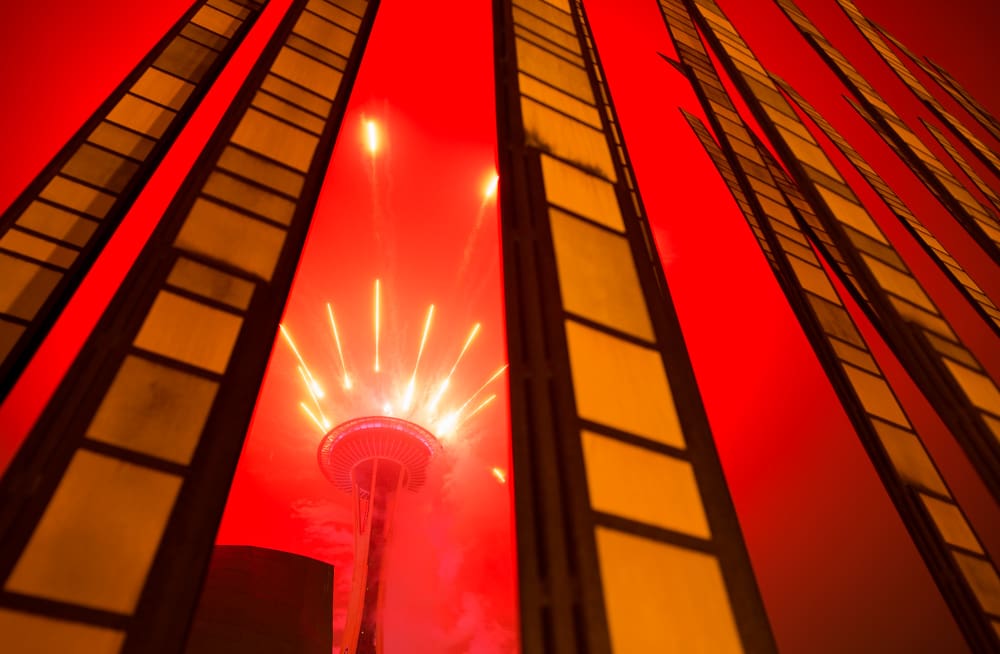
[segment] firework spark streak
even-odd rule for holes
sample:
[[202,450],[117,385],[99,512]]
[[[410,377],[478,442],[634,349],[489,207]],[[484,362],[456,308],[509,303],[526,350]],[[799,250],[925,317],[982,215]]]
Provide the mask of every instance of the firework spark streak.
[[376,279],[375,282],[374,309],[374,323],[375,345],[375,354],[374,369],[376,373],[380,372],[379,351],[380,319],[380,280]]
[[[300,409],[321,432],[326,433],[333,426],[323,407],[336,406],[350,394],[352,407],[357,411],[357,402],[370,398],[371,410],[387,415],[395,415],[426,424],[442,440],[452,439],[462,426],[492,403],[498,395],[492,394],[475,404],[484,392],[507,368],[506,364],[499,368],[473,393],[456,406],[440,408],[453,378],[482,328],[480,322],[473,325],[446,374],[435,380],[435,375],[421,379],[421,366],[429,340],[435,311],[434,304],[428,307],[412,371],[404,385],[391,383],[391,377],[375,383],[376,380],[351,375],[349,352],[345,352],[344,342],[336,321],[331,303],[327,303],[326,308],[340,369],[335,376],[341,378],[344,395],[325,393],[304,358],[285,325],[280,325],[281,332],[299,363],[297,369],[309,398],[300,403]],[[374,288],[373,322],[374,332],[374,372],[388,374],[380,355],[382,323],[382,286],[380,280],[376,278]],[[385,396],[385,390],[394,388],[403,392],[394,398]],[[342,405],[334,414],[343,414]]]
[[327,310],[341,365],[341,369],[343,374],[343,386],[345,390],[350,390],[352,386],[351,380],[348,374],[343,352],[342,346],[334,317],[331,304],[327,303]]

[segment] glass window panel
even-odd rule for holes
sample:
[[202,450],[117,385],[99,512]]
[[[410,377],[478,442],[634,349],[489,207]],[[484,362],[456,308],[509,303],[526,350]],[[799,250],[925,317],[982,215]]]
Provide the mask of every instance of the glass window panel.
[[330,3],[319,0],[310,0],[306,6],[307,10],[311,11],[356,33],[359,29],[361,24],[361,19],[356,16],[341,9]]
[[168,277],[166,283],[243,310],[247,309],[255,287],[253,283],[191,260],[182,257],[177,260]]
[[231,138],[232,142],[259,153],[302,172],[307,172],[318,142],[318,137],[252,109],[248,109]]
[[189,23],[181,30],[180,34],[189,39],[217,51],[223,51],[229,40],[214,32],[194,24]]
[[0,608],[0,631],[4,636],[6,654],[40,654],[48,652],[58,652],[62,654],[118,654],[124,641],[124,633],[107,628],[72,622]]
[[152,470],[84,450],[77,450],[33,534],[5,584],[5,590],[127,614],[133,612],[182,481],[180,477]]
[[547,198],[551,203],[588,218],[615,230],[624,232],[624,225],[614,186],[605,180],[542,153],[541,158],[542,171]]
[[109,194],[101,192],[61,176],[55,176],[40,193],[40,197],[65,206],[102,219],[114,204],[116,198]]
[[116,125],[106,122],[101,122],[87,139],[91,142],[132,158],[143,159],[151,152],[155,143],[154,141],[134,133]]
[[14,228],[7,231],[0,239],[0,248],[23,255],[64,268],[69,267],[76,258],[77,252],[19,230]]
[[148,68],[133,86],[130,92],[179,111],[196,86],[190,83],[154,68]]
[[988,612],[1000,616],[1000,579],[991,563],[961,552],[951,551],[952,555],[962,570],[974,593],[984,609]]
[[541,48],[518,37],[516,41],[518,65],[521,70],[567,92],[591,104],[596,104],[588,76],[584,69],[556,56]]
[[17,220],[16,224],[25,228],[80,246],[85,245],[97,227],[97,223],[43,202],[33,201]]
[[360,17],[365,15],[366,7],[366,0],[336,0],[330,4],[335,4]]
[[242,21],[235,17],[222,12],[212,7],[205,5],[190,19],[193,23],[228,38],[232,37],[240,25]]
[[925,335],[930,342],[932,346],[937,352],[973,368],[978,368],[979,364],[968,350],[961,346],[940,337],[930,332],[926,332]]
[[588,171],[604,177],[612,182],[617,181],[609,149],[604,134],[523,96],[521,104],[527,144],[559,156]]
[[555,209],[549,212],[563,305],[565,310],[652,342],[654,337],[630,247],[625,238],[587,223]]
[[950,340],[954,343],[957,339],[954,333],[946,322],[940,318],[922,309],[895,297],[889,296],[890,302],[902,317]]
[[914,434],[879,420],[872,420],[873,423],[885,450],[903,481],[926,488],[942,495],[949,495],[948,490],[923,446]]
[[779,131],[785,141],[792,150],[798,159],[836,179],[840,179],[839,173],[819,147],[812,142],[803,138],[799,135],[777,125]]
[[598,111],[593,107],[546,84],[519,72],[519,86],[522,93],[542,102],[598,129],[603,129]]
[[833,348],[840,359],[865,369],[876,374],[880,374],[879,368],[873,358],[867,352],[843,342],[838,339],[831,340]]
[[266,93],[258,92],[255,96],[252,103],[255,107],[284,119],[316,134],[321,134],[325,124],[323,120],[277,97]]
[[218,387],[218,383],[129,354],[125,359],[86,433],[90,438],[181,464],[188,464],[197,445]]
[[969,399],[978,407],[988,410],[996,415],[1000,415],[1000,392],[990,378],[982,373],[972,370],[947,358],[941,359]]
[[285,46],[280,52],[271,69],[274,73],[310,90],[328,99],[333,99],[338,89],[342,73],[332,68]]
[[177,37],[169,44],[153,64],[158,68],[189,81],[198,83],[216,59],[216,52],[200,44],[182,37]]
[[944,539],[950,544],[982,554],[983,552],[969,524],[964,517],[958,507],[951,503],[921,493],[920,498]]
[[304,37],[295,34],[291,34],[285,43],[291,48],[318,60],[323,63],[336,69],[342,71],[346,69],[347,58],[309,40]]
[[834,303],[839,303],[838,297],[823,268],[809,263],[793,256],[789,256],[788,259],[801,285],[806,289],[821,296]]
[[250,12],[245,6],[229,0],[211,0],[207,3],[213,7],[217,8],[240,19],[244,19],[248,16]]
[[261,88],[319,116],[327,116],[332,106],[329,101],[315,94],[305,90],[269,73],[262,84]]
[[285,239],[285,232],[279,228],[249,217],[199,197],[175,241],[177,247],[232,265],[265,281],[270,279]]
[[515,6],[513,12],[515,22],[578,55],[582,55],[578,40],[575,36],[564,31],[556,28],[550,23],[546,22],[531,14]]
[[356,34],[306,11],[300,17],[294,28],[294,32],[345,57],[349,56]]
[[296,207],[294,202],[267,190],[247,183],[220,172],[213,172],[205,184],[203,191],[206,195],[211,195],[283,224],[289,224]]
[[136,131],[141,132],[155,138],[160,138],[176,114],[170,110],[132,95],[125,95],[121,100],[109,113],[107,119]]
[[539,0],[515,0],[514,4],[521,7],[547,21],[572,34],[576,34],[576,29],[572,17]]
[[[63,206],[88,214],[97,218],[103,218],[115,203],[115,196],[106,194],[60,175],[56,175],[42,190],[39,196]],[[101,126],[112,127],[106,123],[101,123]]]
[[844,222],[880,242],[887,243],[886,239],[865,209],[858,204],[847,199],[821,185],[815,186],[824,201],[837,219]]
[[[566,49],[536,33],[515,23],[514,30],[515,36],[533,44],[557,56],[567,60],[572,63],[581,68],[585,66],[585,61],[583,57],[575,51]],[[553,28],[552,31],[562,33]]]
[[887,383],[880,378],[851,366],[844,366],[844,370],[857,393],[866,411],[871,414],[900,425],[908,426],[909,423],[900,406]]
[[796,257],[808,261],[814,260],[814,254],[812,250],[790,239],[782,233],[775,234],[783,251]]
[[0,252],[0,277],[3,281],[0,285],[0,312],[22,319],[31,320],[41,306],[47,299],[52,290],[62,277],[60,273]]
[[862,257],[878,281],[881,287],[898,295],[932,312],[937,313],[935,306],[916,281],[911,277],[862,252]]
[[584,458],[592,509],[706,539],[711,537],[692,466],[686,462],[585,430],[582,434]]
[[617,654],[644,654],[656,652],[682,652],[686,654],[735,654],[743,652],[718,561],[710,555],[604,528],[599,526],[596,530],[597,549],[612,647]]
[[844,230],[851,242],[855,244],[859,250],[869,253],[883,262],[898,270],[906,270],[906,266],[902,260],[891,247],[874,240],[858,231],[850,227],[845,225]]
[[10,352],[25,330],[25,326],[7,321],[0,317],[0,360],[4,359]]
[[296,198],[301,191],[304,180],[302,175],[255,156],[238,148],[226,147],[217,164],[221,168],[268,186]]
[[770,220],[779,222],[792,228],[790,233],[794,235],[791,238],[803,246],[807,246],[807,239],[800,232],[798,223],[788,206],[784,204],[784,199],[780,203],[773,200],[762,193],[757,192],[757,196],[763,209]]
[[61,169],[62,173],[97,186],[107,189],[115,193],[121,193],[132,178],[138,168],[138,164],[115,154],[100,149],[84,142]]
[[571,371],[579,417],[683,449],[685,443],[675,410],[667,378],[659,352],[630,343],[572,321],[565,321]]
[[558,8],[570,14],[570,6],[568,0],[543,0],[548,4]]
[[225,371],[242,324],[242,318],[166,291],[161,291],[157,296],[134,341],[135,346],[209,371],[221,374]]

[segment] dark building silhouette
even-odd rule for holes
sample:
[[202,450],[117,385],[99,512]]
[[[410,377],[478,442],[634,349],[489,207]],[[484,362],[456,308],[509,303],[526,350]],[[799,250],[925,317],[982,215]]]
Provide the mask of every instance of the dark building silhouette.
[[296,554],[250,546],[215,546],[185,649],[186,654],[330,654],[332,647],[332,590],[334,570],[329,564]]

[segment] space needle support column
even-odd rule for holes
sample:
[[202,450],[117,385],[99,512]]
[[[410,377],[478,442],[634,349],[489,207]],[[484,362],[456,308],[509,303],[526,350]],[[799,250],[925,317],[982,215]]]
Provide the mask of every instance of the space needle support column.
[[494,12],[500,206],[507,327],[522,640],[524,654],[595,654],[668,651],[775,652],[775,646],[695,382],[689,360],[582,4],[576,0],[495,0]]
[[259,387],[319,191],[378,6],[378,0],[295,0],[88,340],[0,484],[0,629],[5,645],[43,641],[51,651],[172,653],[181,651]]

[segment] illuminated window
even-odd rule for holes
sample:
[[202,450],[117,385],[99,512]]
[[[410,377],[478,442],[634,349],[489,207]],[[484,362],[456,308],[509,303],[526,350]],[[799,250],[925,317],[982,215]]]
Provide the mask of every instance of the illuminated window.
[[242,322],[242,318],[165,291],[160,291],[135,339],[135,345],[140,348],[220,374],[225,370]]
[[6,590],[127,614],[134,610],[181,483],[181,478],[80,449],[75,455],[5,585]]
[[710,533],[691,464],[677,459],[591,432],[583,431],[582,436],[583,448],[591,506],[595,510],[707,539]]
[[90,438],[182,464],[188,464],[201,434],[218,386],[215,382],[135,356],[127,356],[85,434]]
[[549,211],[561,291],[564,308],[568,311],[649,341],[653,341],[653,333],[629,244],[623,237],[553,209]]
[[684,439],[678,421],[660,353],[622,340],[572,321],[566,321],[566,330],[573,383],[578,411],[582,418],[677,447],[685,447]]
[[85,652],[89,654],[118,654],[124,641],[124,633],[106,628],[93,626],[4,609],[0,609],[0,633],[3,633],[8,654],[35,654],[41,652]]
[[267,281],[273,273],[286,233],[281,229],[204,199],[199,199],[195,203],[176,240],[176,246],[191,252],[202,254],[216,260],[225,262]]
[[655,652],[683,652],[687,654],[736,654],[742,650],[719,565],[710,555],[604,528],[598,527],[596,533],[599,563],[613,651],[617,654],[645,654]]
[[3,282],[0,286],[0,312],[27,320],[31,320],[61,278],[61,274],[38,265],[0,252],[0,278]]

